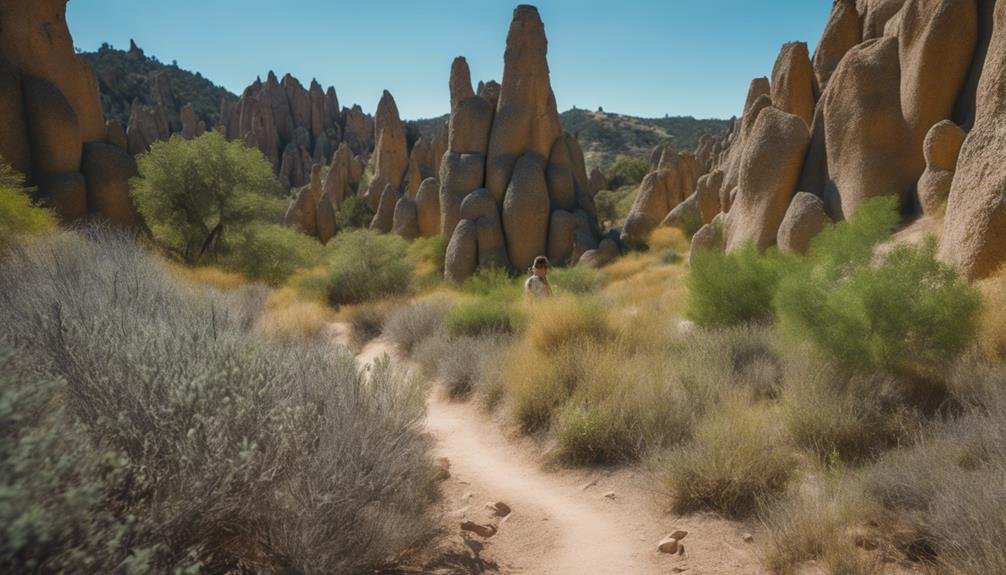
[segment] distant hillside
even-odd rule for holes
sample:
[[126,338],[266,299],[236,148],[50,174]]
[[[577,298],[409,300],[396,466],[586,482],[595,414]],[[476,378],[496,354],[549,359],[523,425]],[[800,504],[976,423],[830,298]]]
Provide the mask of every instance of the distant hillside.
[[729,120],[707,119],[698,119],[687,117],[643,118],[600,111],[595,112],[574,108],[561,114],[560,119],[565,130],[570,133],[576,135],[584,151],[588,166],[599,166],[606,169],[618,154],[646,158],[657,144],[666,143],[679,150],[695,150],[701,136],[708,133],[715,136],[725,134],[729,125]]
[[[612,113],[595,112],[573,108],[559,115],[564,130],[577,136],[584,151],[588,167],[598,166],[605,169],[620,155],[648,158],[651,151],[658,144],[667,143],[679,150],[694,150],[703,134],[720,135],[725,134],[729,125],[729,120],[707,119],[697,119],[689,117],[642,118]],[[410,140],[413,141],[421,135],[430,138],[449,121],[449,115],[407,122]]]
[[221,98],[226,97],[236,100],[236,96],[205,78],[198,72],[193,73],[180,68],[175,64],[163,64],[155,57],[149,57],[133,45],[129,51],[118,50],[105,43],[97,52],[85,52],[81,54],[92,66],[98,79],[103,108],[107,118],[117,120],[125,126],[128,122],[132,101],[137,97],[142,104],[155,105],[155,79],[160,72],[165,71],[178,107],[191,103],[198,118],[211,127],[218,123]]

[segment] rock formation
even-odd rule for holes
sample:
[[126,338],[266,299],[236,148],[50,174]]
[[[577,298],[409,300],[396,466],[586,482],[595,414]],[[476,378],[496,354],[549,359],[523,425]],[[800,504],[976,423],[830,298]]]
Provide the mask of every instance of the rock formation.
[[917,188],[919,201],[924,214],[929,215],[936,215],[945,204],[949,196],[960,151],[966,136],[965,132],[951,121],[945,120],[934,125],[929,132],[924,143],[924,152],[926,163],[926,169],[919,181]]
[[595,167],[591,172],[588,179],[588,191],[592,197],[600,191],[609,189],[609,182],[607,178],[599,168]]
[[36,199],[54,210],[63,221],[71,221],[91,215],[124,226],[136,226],[141,224],[128,195],[128,179],[137,173],[135,164],[125,150],[121,131],[107,125],[101,107],[97,81],[90,66],[76,54],[65,16],[66,2],[61,0],[41,0],[34,2],[0,2],[0,157],[26,176],[28,183],[36,188]]
[[[449,240],[445,276],[450,281],[462,281],[480,266],[528,268],[536,256],[549,254],[557,263],[575,264],[582,254],[598,247],[599,229],[582,151],[574,137],[562,133],[546,60],[547,44],[543,24],[536,8],[524,5],[516,7],[507,40],[502,85],[494,82],[480,83],[477,91],[473,91],[467,64],[463,58],[454,59],[449,82],[452,108],[447,145],[440,166],[440,230]],[[434,203],[425,180],[417,194],[422,236],[432,228],[432,218],[422,212]]]
[[981,278],[994,274],[1006,261],[1006,173],[1003,169],[1006,153],[1006,90],[1003,83],[1006,78],[1006,3],[997,3],[994,13],[994,31],[977,91],[976,120],[961,149],[947,205],[940,251],[941,258],[955,265],[966,278]]
[[831,220],[825,212],[823,203],[817,196],[804,192],[798,192],[793,198],[779,227],[777,238],[777,245],[782,252],[805,254],[809,248],[811,240],[818,235]]
[[370,207],[376,211],[383,200],[385,188],[389,186],[399,195],[404,191],[403,183],[409,164],[409,156],[404,125],[400,118],[397,105],[391,94],[385,89],[378,105],[374,125],[376,146],[374,151],[375,159],[375,172],[366,192],[365,197]]

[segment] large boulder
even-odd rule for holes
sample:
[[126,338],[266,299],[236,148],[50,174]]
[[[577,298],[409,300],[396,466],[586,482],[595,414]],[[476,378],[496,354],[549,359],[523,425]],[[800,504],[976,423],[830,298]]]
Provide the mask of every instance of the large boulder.
[[693,233],[699,229],[703,224],[698,202],[697,194],[693,194],[684,201],[671,210],[660,223],[661,227],[669,227],[676,228],[687,234]]
[[91,213],[98,214],[112,223],[124,227],[136,227],[140,225],[140,219],[131,200],[129,193],[129,180],[138,175],[137,165],[133,157],[120,147],[103,142],[89,142],[83,146],[82,171],[86,179],[88,208]]
[[679,196],[680,180],[676,171],[672,170],[657,170],[646,175],[641,183],[633,204],[627,217],[621,236],[622,241],[630,245],[637,246],[645,244],[650,233],[663,219],[673,207],[670,198]]
[[594,167],[589,175],[588,184],[588,190],[592,197],[594,196],[600,191],[609,189],[609,181],[603,173],[598,167]]
[[480,96],[472,96],[459,101],[450,117],[448,145],[449,151],[462,154],[485,154],[488,148],[490,133],[494,116],[494,112],[489,102]]
[[573,175],[569,150],[564,139],[558,138],[553,145],[546,170],[546,178],[548,187],[551,209],[565,210],[570,211],[575,208],[577,203],[576,194],[576,186]]
[[20,173],[30,176],[31,167],[29,143],[24,111],[20,71],[0,53],[0,156]]
[[961,150],[947,205],[939,256],[955,266],[967,278],[982,278],[995,273],[1006,261],[1006,172],[1002,168],[1006,161],[1006,124],[1002,120],[1006,115],[1006,17],[1006,2],[996,4],[994,31],[977,93],[976,121]]
[[547,42],[542,21],[536,8],[528,5],[519,5],[514,11],[506,46],[502,84],[491,133],[486,164],[486,186],[496,199],[498,204],[502,204],[518,161],[530,152],[542,158],[548,158],[555,140],[562,135],[555,99],[550,83],[547,59]]
[[393,216],[392,232],[409,241],[419,238],[418,211],[416,202],[406,196],[402,196],[395,205]]
[[46,174],[80,171],[82,152],[81,131],[76,113],[71,104],[54,84],[43,78],[25,75],[22,81],[25,108],[31,155],[32,171],[37,177]]
[[722,252],[724,249],[724,242],[723,225],[724,215],[720,214],[711,222],[702,226],[692,237],[689,252],[689,262],[693,262],[697,254],[704,251],[711,251]]
[[317,236],[320,242],[325,244],[337,233],[336,212],[333,201],[327,192],[323,192],[316,209],[316,220]]
[[385,89],[378,105],[374,123],[376,146],[375,151],[375,174],[367,193],[367,197],[372,209],[376,209],[383,195],[384,186],[389,185],[398,192],[403,191],[403,184],[409,161],[405,127],[400,118],[397,106],[391,94]]
[[965,132],[951,121],[946,120],[933,126],[924,142],[924,153],[927,165],[926,169],[919,181],[917,188],[918,196],[923,212],[927,215],[934,215],[943,207],[950,193],[959,154],[966,137]]
[[478,231],[476,223],[471,220],[461,220],[454,230],[447,247],[445,258],[445,265],[444,274],[445,280],[457,284],[461,284],[476,271],[478,263]]
[[836,0],[833,5],[830,17],[813,56],[814,82],[815,92],[818,96],[824,92],[831,77],[841,60],[851,48],[860,43],[862,39],[862,18],[855,5],[855,0]]
[[370,224],[370,229],[381,233],[388,233],[392,231],[396,206],[401,194],[389,184],[385,186],[383,193],[381,195],[379,204]]
[[419,236],[425,238],[441,234],[440,186],[437,178],[427,178],[420,186],[415,199],[417,210],[417,220],[419,231]]
[[566,265],[573,251],[574,237],[577,225],[577,218],[570,212],[558,208],[551,214],[549,227],[547,249],[546,253],[552,265],[561,266]]
[[761,112],[747,142],[741,164],[738,191],[724,225],[725,244],[727,251],[733,251],[750,242],[761,251],[775,244],[779,226],[794,194],[810,138],[807,125],[797,116],[769,107]]
[[441,230],[445,237],[450,237],[460,217],[460,207],[465,196],[473,191],[482,187],[484,171],[484,157],[480,154],[460,154],[453,152],[448,152],[441,163],[439,205],[441,213]]
[[43,206],[50,208],[64,221],[73,221],[84,217],[88,214],[86,180],[82,173],[76,172],[62,172],[58,173],[36,174],[36,197]]
[[712,221],[713,218],[722,211],[720,192],[723,183],[724,173],[719,170],[715,170],[700,177],[697,181],[695,195],[700,218],[702,224],[706,224]]
[[579,259],[576,265],[594,269],[599,269],[617,258],[620,254],[620,250],[617,243],[611,239],[605,238],[600,243],[598,248],[585,251]]
[[516,163],[503,202],[503,224],[507,245],[507,250],[511,263],[518,269],[530,268],[535,257],[545,254],[547,246],[547,233],[550,210],[550,201],[545,175],[545,165],[543,157],[534,152],[526,152]]
[[857,8],[863,19],[863,41],[879,38],[885,35],[888,23],[897,17],[907,1],[905,0],[857,0]]
[[509,264],[500,218],[495,199],[486,189],[482,188],[472,192],[465,197],[461,206],[461,213],[462,221],[475,222],[477,231],[478,261],[478,267],[487,267],[508,268]]
[[831,220],[825,212],[823,203],[817,196],[804,192],[798,192],[793,198],[780,225],[777,236],[777,245],[782,252],[805,254],[809,248],[811,240],[819,234]]
[[800,117],[809,128],[812,122],[815,106],[814,85],[814,74],[806,42],[792,42],[784,44],[777,59],[772,73],[771,88],[771,100],[773,105],[783,111]]

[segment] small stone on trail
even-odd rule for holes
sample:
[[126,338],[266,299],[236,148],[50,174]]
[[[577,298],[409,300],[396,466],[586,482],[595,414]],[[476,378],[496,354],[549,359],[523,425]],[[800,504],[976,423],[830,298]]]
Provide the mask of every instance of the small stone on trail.
[[678,552],[679,548],[679,543],[677,539],[670,537],[668,537],[658,543],[658,551],[669,554],[673,554]]
[[511,512],[511,508],[505,503],[499,500],[498,502],[486,505],[488,508],[493,511],[493,514],[498,517],[504,517],[508,516]]
[[676,530],[669,535],[668,534],[668,538],[672,538],[680,541],[685,538],[688,534],[688,532],[683,530]]
[[597,483],[597,479],[595,478],[584,484],[580,489],[584,491],[596,485]]
[[460,530],[474,533],[484,538],[489,538],[493,536],[497,533],[497,527],[489,524],[478,524],[470,521],[466,521],[460,524]]
[[434,481],[443,481],[450,478],[450,463],[449,459],[445,457],[441,457],[436,460],[435,464]]
[[603,494],[603,497],[609,499],[614,499],[616,496],[615,492],[611,491],[610,491]]
[[471,492],[467,492],[462,496],[462,500],[466,501],[470,501],[473,497],[473,493]]
[[753,535],[749,533],[746,533],[742,535],[742,537],[743,541],[747,543],[753,543],[754,539]]

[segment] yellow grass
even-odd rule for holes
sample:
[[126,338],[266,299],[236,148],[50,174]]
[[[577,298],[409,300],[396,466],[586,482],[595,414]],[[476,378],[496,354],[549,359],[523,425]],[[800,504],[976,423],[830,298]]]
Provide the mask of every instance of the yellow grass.
[[686,237],[682,231],[676,228],[665,227],[661,226],[653,230],[650,236],[648,245],[652,251],[659,251],[669,249],[679,254],[688,254],[690,247],[690,240]]
[[294,289],[287,287],[272,292],[266,302],[266,309],[259,323],[260,332],[279,341],[289,341],[306,338],[314,338],[322,336],[325,326],[334,320],[334,311],[322,303],[300,299]]
[[546,302],[527,303],[530,322],[527,336],[535,348],[546,353],[553,353],[566,344],[582,340],[591,340],[602,341],[612,335],[606,316],[606,311],[601,303],[592,299],[569,296],[560,296]]
[[979,282],[977,286],[982,296],[983,305],[979,337],[979,341],[983,351],[992,359],[1000,361],[1006,361],[1006,267],[998,272],[998,274]]
[[223,290],[233,290],[247,283],[247,279],[240,274],[224,270],[220,268],[211,266],[190,267],[176,262],[165,262],[165,266],[177,277],[189,282],[206,285]]

